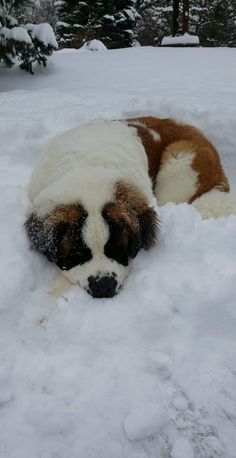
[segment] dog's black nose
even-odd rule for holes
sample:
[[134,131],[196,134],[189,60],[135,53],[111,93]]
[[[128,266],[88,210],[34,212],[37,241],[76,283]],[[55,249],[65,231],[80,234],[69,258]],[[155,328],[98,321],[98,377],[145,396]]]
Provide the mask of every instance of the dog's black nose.
[[117,285],[117,281],[114,276],[107,276],[109,275],[101,277],[97,276],[91,276],[88,278],[89,288],[89,293],[95,298],[100,298],[105,297],[109,298],[113,297],[116,293]]

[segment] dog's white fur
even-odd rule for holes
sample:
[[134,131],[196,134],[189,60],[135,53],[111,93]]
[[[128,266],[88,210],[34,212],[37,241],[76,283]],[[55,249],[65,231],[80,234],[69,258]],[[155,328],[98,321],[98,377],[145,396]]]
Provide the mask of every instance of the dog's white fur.
[[203,219],[225,217],[236,214],[236,196],[232,193],[228,193],[222,192],[218,189],[213,188],[213,189],[203,195],[195,200],[192,204],[198,211],[201,215]]
[[148,160],[142,144],[137,135],[136,128],[128,127],[125,123],[118,121],[100,121],[95,123],[78,127],[62,134],[51,141],[46,152],[40,160],[32,175],[29,186],[29,196],[35,207],[43,213],[49,212],[49,205],[52,209],[59,204],[69,204],[78,200],[87,208],[100,210],[108,200],[112,198],[114,190],[114,183],[123,180],[133,183],[150,203],[153,197],[151,180],[148,175]]
[[191,197],[196,193],[197,187],[198,176],[197,172],[193,170],[192,165],[194,157],[194,152],[188,151],[190,152],[180,152],[175,156],[170,157],[161,168],[157,176],[154,192],[159,206],[162,206],[169,202],[181,203],[182,202],[188,202]]

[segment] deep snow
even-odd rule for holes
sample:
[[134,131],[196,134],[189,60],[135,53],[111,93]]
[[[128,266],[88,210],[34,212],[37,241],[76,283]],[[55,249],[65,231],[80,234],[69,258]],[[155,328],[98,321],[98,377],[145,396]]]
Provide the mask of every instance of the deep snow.
[[7,70],[0,66],[0,132],[1,144],[0,167],[1,199],[0,203],[1,225],[0,372],[0,457],[8,458],[236,458],[236,287],[236,217],[203,221],[192,206],[168,204],[159,211],[162,223],[159,241],[154,249],[139,254],[132,264],[132,272],[120,294],[112,299],[94,300],[77,286],[57,300],[50,296],[57,273],[55,268],[29,249],[23,227],[28,207],[26,189],[32,167],[50,138],[66,129],[96,118],[119,118],[143,114],[174,117],[200,127],[218,148],[232,187],[236,190],[236,51],[232,49],[172,49],[137,48],[125,50],[81,53],[73,50],[55,53],[45,71],[39,70],[36,76],[25,75],[18,69]]

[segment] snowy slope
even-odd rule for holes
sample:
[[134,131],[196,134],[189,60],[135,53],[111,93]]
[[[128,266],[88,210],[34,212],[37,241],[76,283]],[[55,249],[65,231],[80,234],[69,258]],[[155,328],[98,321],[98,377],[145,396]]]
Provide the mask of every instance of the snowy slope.
[[200,127],[218,148],[232,186],[236,191],[236,51],[232,49],[173,49],[135,48],[135,49],[81,53],[75,51],[55,53],[47,68],[33,77],[15,69],[7,70],[0,67],[0,131],[1,239],[0,276],[1,281],[0,314],[0,458],[236,458],[236,438],[236,217],[202,221],[196,210],[185,204],[178,205],[168,204],[159,211],[162,222],[160,238],[156,247],[147,253],[140,253],[133,263],[132,272],[120,294],[112,299],[94,300],[78,287],[73,287],[65,296],[55,301],[50,295],[57,273],[55,268],[29,249],[23,228],[28,206],[26,187],[33,164],[51,137],[75,125],[101,117],[110,119],[145,114],[174,117]]

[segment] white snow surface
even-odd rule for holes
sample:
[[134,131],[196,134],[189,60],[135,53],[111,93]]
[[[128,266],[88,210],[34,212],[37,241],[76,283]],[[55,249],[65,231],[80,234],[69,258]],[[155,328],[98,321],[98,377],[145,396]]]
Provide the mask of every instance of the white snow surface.
[[184,438],[180,438],[178,439],[177,439],[174,445],[171,455],[172,458],[194,458],[193,450],[191,445],[188,440],[187,440]]
[[17,68],[7,69],[0,67],[0,135],[1,140],[0,173],[1,197],[0,204],[1,222],[0,375],[0,458],[193,458],[235,458],[236,442],[236,217],[202,220],[196,209],[186,204],[168,204],[159,210],[161,229],[157,246],[147,252],[141,252],[132,263],[131,273],[119,295],[111,299],[94,299],[75,285],[62,297],[56,299],[49,295],[57,276],[56,268],[30,249],[23,227],[29,207],[26,189],[32,168],[50,138],[72,127],[98,118],[115,119],[147,114],[163,117],[169,116],[201,128],[218,149],[232,188],[236,190],[236,49],[203,49],[141,48],[96,53],[56,52],[49,62],[46,71],[40,69],[35,76],[27,75]]

